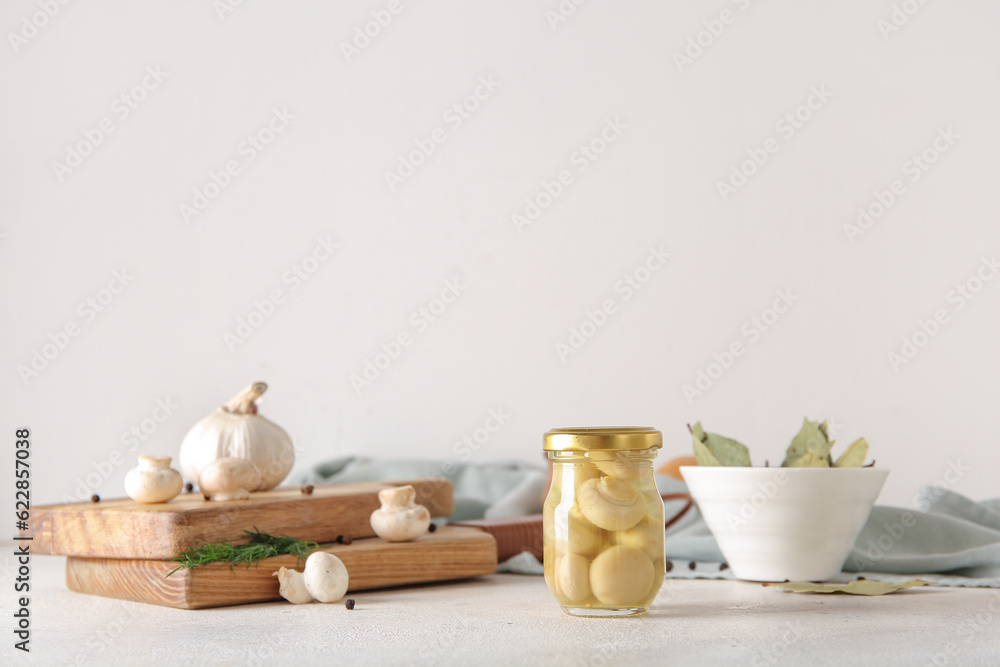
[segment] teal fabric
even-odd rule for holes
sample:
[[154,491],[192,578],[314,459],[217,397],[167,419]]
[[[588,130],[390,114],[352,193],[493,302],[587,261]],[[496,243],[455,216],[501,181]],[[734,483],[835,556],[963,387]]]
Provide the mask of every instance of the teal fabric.
[[[846,581],[862,576],[872,580],[898,581],[919,577],[944,586],[1000,587],[1000,499],[977,502],[951,491],[929,486],[922,488],[917,500],[921,510],[882,506],[875,506],[837,580]],[[383,461],[353,456],[321,464],[299,481],[303,483],[387,480],[446,476],[454,485],[455,513],[448,519],[454,521],[481,518],[504,518],[539,513],[547,474],[544,469],[515,462],[476,464],[417,460]],[[665,533],[668,578],[733,578],[713,537],[695,505]],[[541,563],[525,552],[501,565],[499,571],[541,575]],[[672,478],[656,475],[657,484],[661,494],[686,493],[686,485]],[[672,517],[683,508],[683,501],[666,501],[665,516]]]
[[449,461],[399,460],[388,461],[359,457],[346,457],[320,464],[298,481],[303,484],[320,482],[325,483],[365,481],[386,481],[432,477],[449,479],[454,486],[455,511],[449,518],[450,522],[485,518],[499,519],[540,513],[548,472],[540,467],[534,467],[518,462],[503,462],[472,464]]
[[[976,502],[954,492],[927,485],[918,493],[917,504],[922,510],[876,505],[844,565],[844,572],[836,580],[847,581],[862,576],[873,580],[896,581],[918,578],[949,586],[1000,587],[1000,499]],[[673,566],[667,576],[685,578],[732,578],[731,571],[722,567],[723,556],[696,507],[692,507],[686,516],[666,532],[666,553]],[[658,476],[657,483],[661,493],[686,492],[686,486],[680,481]],[[671,503],[667,503],[667,516],[672,516]]]

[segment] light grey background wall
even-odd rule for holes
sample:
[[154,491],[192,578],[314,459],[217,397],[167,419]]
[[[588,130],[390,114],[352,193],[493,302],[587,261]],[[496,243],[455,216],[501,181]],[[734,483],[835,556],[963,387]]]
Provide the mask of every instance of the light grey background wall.
[[[341,454],[540,462],[541,432],[562,425],[637,424],[661,427],[667,442],[661,460],[690,452],[685,422],[696,420],[750,444],[759,463],[778,460],[804,414],[832,420],[841,445],[866,435],[879,465],[893,469],[882,501],[909,506],[919,485],[936,481],[974,497],[997,496],[998,313],[997,158],[1000,153],[1000,47],[995,34],[1000,5],[984,0],[921,4],[913,0],[822,3],[545,1],[285,3],[15,0],[0,7],[0,78],[0,264],[2,436],[10,460],[16,426],[32,428],[34,500],[51,502],[78,492],[117,496],[137,453],[176,453],[188,427],[252,380],[272,385],[260,410],[292,433],[300,449],[297,470]],[[499,430],[481,432],[492,412],[504,415]]]

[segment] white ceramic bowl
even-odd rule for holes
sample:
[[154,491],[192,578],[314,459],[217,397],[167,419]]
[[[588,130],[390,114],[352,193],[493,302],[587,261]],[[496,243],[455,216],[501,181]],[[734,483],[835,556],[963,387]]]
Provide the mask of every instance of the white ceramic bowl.
[[684,466],[680,469],[689,490],[736,578],[755,581],[827,580],[839,573],[888,476],[888,470],[872,468],[785,468]]

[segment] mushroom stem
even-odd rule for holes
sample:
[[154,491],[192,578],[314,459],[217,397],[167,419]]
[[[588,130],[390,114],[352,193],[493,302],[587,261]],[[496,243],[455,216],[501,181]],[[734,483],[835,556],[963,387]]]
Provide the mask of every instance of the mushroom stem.
[[256,400],[267,390],[267,384],[263,382],[255,382],[243,390],[223,405],[222,408],[228,412],[242,414],[247,414],[251,412],[251,407]]

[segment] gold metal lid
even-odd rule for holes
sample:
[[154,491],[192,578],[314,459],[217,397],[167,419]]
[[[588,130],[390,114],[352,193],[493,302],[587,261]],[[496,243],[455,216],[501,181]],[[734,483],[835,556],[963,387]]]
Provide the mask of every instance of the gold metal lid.
[[609,450],[644,450],[662,448],[662,432],[650,427],[582,427],[580,428],[561,428],[553,429],[544,434],[543,451],[586,451]]

